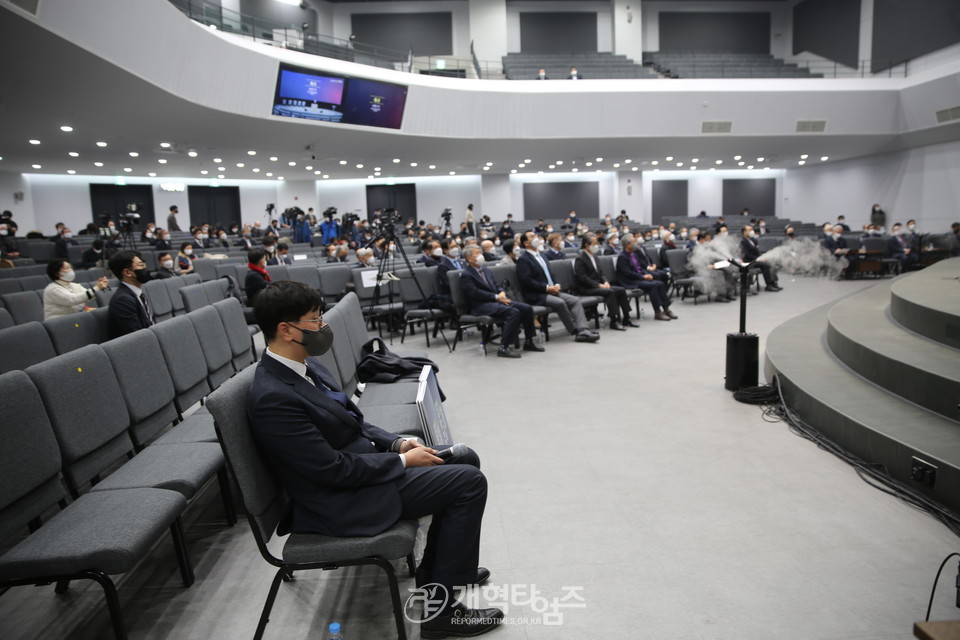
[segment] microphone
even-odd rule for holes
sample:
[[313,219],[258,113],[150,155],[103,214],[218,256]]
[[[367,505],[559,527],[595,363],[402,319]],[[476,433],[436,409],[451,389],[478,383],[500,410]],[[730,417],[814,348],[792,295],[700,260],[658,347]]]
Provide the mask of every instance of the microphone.
[[435,455],[444,460],[450,459],[451,457],[464,455],[467,451],[467,446],[462,443],[457,443],[446,449],[438,451]]

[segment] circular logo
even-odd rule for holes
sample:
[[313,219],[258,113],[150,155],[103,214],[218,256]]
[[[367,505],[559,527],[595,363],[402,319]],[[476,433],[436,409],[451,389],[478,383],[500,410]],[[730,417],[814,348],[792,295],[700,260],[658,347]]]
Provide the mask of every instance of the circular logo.
[[[449,599],[449,592],[445,586],[437,583],[430,583],[421,587],[409,590],[410,594],[404,605],[404,615],[407,620],[415,624],[432,620],[445,610]],[[417,606],[421,605],[422,614],[418,615]]]

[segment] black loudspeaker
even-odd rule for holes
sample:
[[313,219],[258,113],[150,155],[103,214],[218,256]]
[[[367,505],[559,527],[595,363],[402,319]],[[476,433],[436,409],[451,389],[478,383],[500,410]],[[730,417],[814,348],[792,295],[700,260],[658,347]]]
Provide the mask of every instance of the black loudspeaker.
[[759,358],[759,338],[757,334],[747,333],[728,333],[727,339],[725,389],[733,391],[746,387],[754,387],[758,385]]

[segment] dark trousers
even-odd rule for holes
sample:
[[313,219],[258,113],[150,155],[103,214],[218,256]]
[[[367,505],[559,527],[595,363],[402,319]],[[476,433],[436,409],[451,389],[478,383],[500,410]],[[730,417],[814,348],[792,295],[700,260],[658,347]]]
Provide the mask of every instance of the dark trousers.
[[599,288],[601,287],[580,290],[581,295],[598,296],[602,297],[608,310],[609,317],[612,322],[620,322],[622,318],[629,318],[630,307],[625,288],[617,286],[612,286],[608,288]]
[[776,285],[777,283],[777,278],[772,272],[770,265],[764,262],[755,262],[753,266],[760,271],[767,286]]
[[509,305],[503,305],[499,303],[485,303],[480,307],[474,309],[475,313],[492,316],[503,321],[503,331],[501,339],[501,347],[511,346],[517,342],[521,325],[523,326],[526,340],[533,340],[536,335],[532,307],[528,304],[515,301],[511,301]]
[[[487,494],[487,481],[480,469],[480,462],[476,453],[469,449],[464,455],[451,458],[442,466],[408,468],[398,486],[403,507],[401,519],[411,519],[429,515],[433,517],[427,536],[427,542],[423,558],[417,572],[424,583],[439,583],[448,588],[470,584],[476,580],[479,561],[480,532]],[[438,450],[450,445],[439,445]]]
[[666,285],[661,281],[654,279],[655,280],[644,281],[638,284],[637,288],[646,292],[649,296],[652,305],[655,311],[659,313],[661,310],[670,306],[670,302],[666,292]]

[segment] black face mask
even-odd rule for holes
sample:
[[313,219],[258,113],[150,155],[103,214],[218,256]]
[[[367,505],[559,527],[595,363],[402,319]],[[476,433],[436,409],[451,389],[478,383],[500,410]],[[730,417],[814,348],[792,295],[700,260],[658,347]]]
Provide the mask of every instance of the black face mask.
[[296,327],[303,335],[303,341],[295,341],[306,349],[309,356],[317,357],[324,354],[331,348],[334,337],[332,328],[328,325],[324,325],[319,330],[309,331]]
[[140,283],[145,283],[151,280],[150,272],[146,268],[142,268],[144,269],[133,270],[136,280]]

